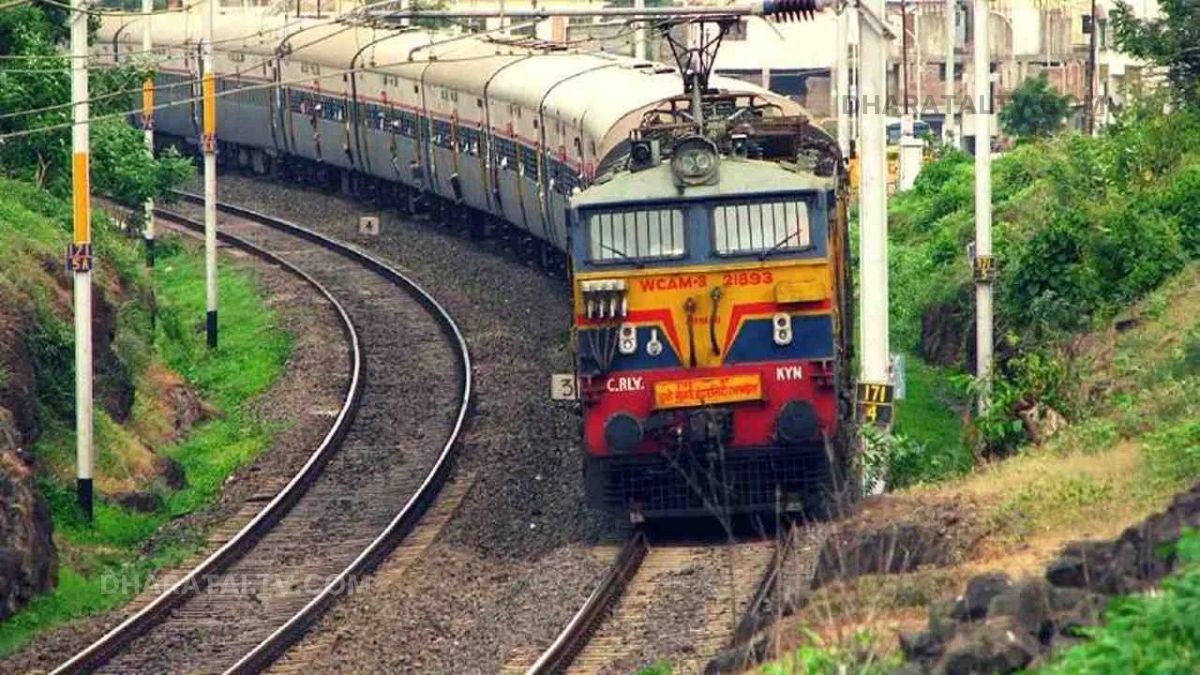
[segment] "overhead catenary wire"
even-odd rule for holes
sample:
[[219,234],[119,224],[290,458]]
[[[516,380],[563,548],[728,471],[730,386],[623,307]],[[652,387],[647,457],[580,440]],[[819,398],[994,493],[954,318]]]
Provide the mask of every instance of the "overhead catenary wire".
[[53,0],[35,0],[36,2],[70,11],[96,16],[111,16],[116,17],[127,16],[131,17],[161,15],[177,13],[185,13],[204,4],[205,0],[200,0],[179,8],[160,10],[149,12],[101,8],[93,9],[86,7],[74,7],[69,4]]
[[[280,81],[249,85],[230,90],[217,91],[215,95],[219,98],[260,90],[343,76],[349,74],[402,65],[432,63],[442,64],[451,63],[462,63],[492,58],[495,54],[482,54],[466,57],[405,60],[340,69],[317,75],[308,75]],[[66,122],[0,134],[0,143],[34,134],[71,128],[77,124],[87,124],[110,119],[126,118],[143,112],[142,107],[131,110],[111,113],[95,116],[76,122]],[[156,112],[170,108],[199,102],[203,100],[202,95],[154,105],[150,110]],[[557,52],[548,52],[543,55],[549,57],[560,57],[575,56],[574,54]]]
[[[298,33],[346,21],[356,13],[365,9],[381,5],[392,4],[395,0],[381,0],[366,4],[356,9],[328,19],[321,19],[302,28],[288,38],[294,37]],[[72,108],[85,102],[68,102],[35,109],[0,114],[0,120]],[[290,49],[290,53],[294,53],[334,37],[359,26],[359,24],[349,24],[339,30]],[[218,80],[240,76],[240,74],[267,65],[281,57],[277,54],[242,67],[239,72],[217,76]],[[90,103],[140,93],[142,89],[140,85],[134,87],[89,98],[86,102]],[[262,37],[265,29],[261,28],[254,33],[213,41],[214,45],[243,41],[256,35]],[[203,80],[199,77],[157,87],[159,91],[200,84]],[[305,23],[309,20],[293,20],[268,30],[273,32]],[[172,46],[166,49],[177,49],[186,54],[191,48]],[[127,52],[125,56],[131,55],[138,52]],[[114,60],[122,54],[114,54]],[[10,69],[2,72],[12,72]]]
[[[0,113],[0,121],[8,119],[68,109],[83,102],[56,104],[28,110]],[[216,75],[218,81],[240,78],[242,74],[269,64],[283,57],[275,55],[242,67],[239,71]],[[341,29],[292,48],[287,56],[291,57],[305,49],[357,27],[357,24],[350,24]],[[95,96],[88,99],[87,104],[140,93],[143,89],[139,86]],[[625,30],[611,36],[595,37],[571,41],[567,44],[590,42],[605,42],[622,40],[632,32],[627,26]],[[203,82],[201,77],[168,84],[156,86],[156,91],[161,92],[178,88],[195,86]],[[53,130],[54,126],[46,126],[0,134],[0,140],[22,136],[40,130]],[[293,82],[278,82],[237,88],[241,91],[285,85]],[[177,105],[199,102],[201,97],[193,97],[166,105]],[[332,75],[342,75],[363,70],[363,67],[338,70]],[[319,24],[304,27],[300,32],[332,24],[337,21],[324,21]],[[369,66],[374,67],[385,67],[425,61],[399,61],[394,63]],[[329,77],[323,75],[318,77],[308,76],[295,81],[300,82]],[[242,38],[227,38],[222,40],[215,40],[214,44],[235,41]],[[114,113],[108,116],[136,114],[138,110],[127,113]],[[189,50],[172,45],[170,49]],[[234,92],[219,92],[219,97]],[[390,4],[391,0],[387,1],[373,4]],[[482,35],[495,31],[483,31]],[[445,59],[438,59],[442,62],[450,62]],[[518,43],[509,46],[520,47]]]
[[[141,84],[137,86],[92,97],[84,101],[56,104],[36,109],[6,113],[0,114],[0,120],[66,109],[79,105],[140,93],[142,89]],[[217,80],[239,77],[242,73],[261,67],[281,58],[280,54],[260,60],[244,67],[241,71],[217,76]],[[299,51],[341,34],[355,27],[354,25],[349,25],[337,31],[313,40],[293,49],[292,53]],[[190,87],[200,84],[204,78],[200,77],[155,87],[158,92],[183,87]],[[317,26],[301,29],[308,30]]]

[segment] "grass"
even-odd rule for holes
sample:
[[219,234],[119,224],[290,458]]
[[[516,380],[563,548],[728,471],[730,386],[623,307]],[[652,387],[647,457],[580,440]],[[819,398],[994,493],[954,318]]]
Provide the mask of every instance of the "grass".
[[[930,602],[953,598],[972,575],[999,569],[1015,577],[1042,574],[1046,565],[1068,540],[1114,538],[1130,525],[1165,507],[1174,495],[1200,479],[1200,318],[1200,264],[1192,263],[1140,303],[1133,314],[1139,318],[1137,325],[1124,331],[1105,329],[1080,337],[1077,386],[1081,393],[1080,417],[1042,446],[1023,446],[1015,456],[983,465],[945,480],[926,482],[900,491],[900,498],[884,502],[893,507],[906,501],[962,505],[981,537],[961,564],[900,575],[865,577],[831,585],[814,592],[809,603],[779,629],[786,658],[761,670],[765,673],[802,672],[836,672],[840,664],[854,668],[866,658],[889,659],[896,648],[895,636],[902,631],[924,628]],[[897,431],[929,448],[961,447],[938,371],[910,360],[907,398],[899,403]],[[1052,672],[1103,672],[1062,666]],[[1072,666],[1092,652],[1063,661]]]
[[962,475],[969,472],[974,462],[974,455],[964,442],[962,420],[957,410],[965,405],[948,385],[948,374],[946,370],[927,364],[914,354],[906,358],[906,397],[896,402],[896,421],[893,433],[900,440],[889,459],[888,476],[889,486],[900,487],[935,482]]
[[[115,608],[137,593],[156,569],[179,562],[204,542],[199,532],[181,528],[161,528],[169,521],[213,502],[227,477],[268,448],[275,430],[255,418],[249,403],[278,379],[291,349],[291,338],[276,327],[276,316],[266,306],[253,280],[234,266],[220,265],[221,345],[216,351],[207,349],[203,332],[204,294],[202,257],[190,247],[164,245],[153,278],[158,308],[157,327],[153,340],[159,359],[198,388],[204,400],[217,409],[217,414],[195,426],[182,442],[158,451],[182,463],[189,485],[176,492],[161,490],[166,506],[158,513],[137,513],[99,500],[92,524],[84,522],[75,505],[75,495],[71,487],[75,435],[66,423],[49,424],[33,450],[50,468],[40,481],[51,507],[60,555],[60,583],[53,591],[37,599],[0,626],[0,657],[10,653],[38,632],[70,620]],[[138,455],[120,451],[122,447],[139,442],[129,428],[155,423],[138,417],[151,415],[154,407],[144,400],[134,402],[134,418],[128,426],[118,425],[97,409],[97,475],[107,470],[130,475],[134,473],[121,464]]]

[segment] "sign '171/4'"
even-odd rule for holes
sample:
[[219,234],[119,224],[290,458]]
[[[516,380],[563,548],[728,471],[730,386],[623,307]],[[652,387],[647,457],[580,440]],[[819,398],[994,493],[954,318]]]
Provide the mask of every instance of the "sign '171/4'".
[[860,422],[886,428],[891,424],[893,416],[894,388],[891,384],[867,383],[857,384],[857,409]]

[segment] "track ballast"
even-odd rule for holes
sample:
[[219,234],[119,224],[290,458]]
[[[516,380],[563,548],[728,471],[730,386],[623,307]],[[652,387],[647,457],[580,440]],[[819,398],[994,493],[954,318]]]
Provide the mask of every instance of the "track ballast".
[[[471,393],[471,364],[463,336],[445,310],[418,285],[379,259],[303,228],[232,206],[221,206],[222,239],[289,268],[321,289],[344,316],[355,362],[347,403],[325,442],[291,483],[240,533],[175,586],[59,668],[59,672],[256,672],[300,636],[332,599],[365,586],[364,576],[408,533],[435,498],[450,469],[453,450],[467,412]],[[195,227],[185,216],[162,214],[165,218]]]

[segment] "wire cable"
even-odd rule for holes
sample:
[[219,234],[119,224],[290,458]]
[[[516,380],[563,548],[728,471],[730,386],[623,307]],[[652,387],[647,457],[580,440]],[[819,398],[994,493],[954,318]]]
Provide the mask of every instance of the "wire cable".
[[[79,105],[89,104],[122,96],[139,94],[142,90],[141,84],[139,86],[95,96],[81,101],[56,104],[36,109],[6,113],[0,114],[0,120],[8,119],[63,109],[71,109]],[[223,80],[233,77],[239,77],[241,73],[259,68],[281,58],[278,54],[248,65],[240,72],[217,75],[216,80]],[[293,53],[336,36],[357,26],[352,24],[338,30],[294,48],[290,51]],[[159,92],[186,86],[194,86],[203,82],[204,78],[200,77],[160,86],[156,86],[155,92]],[[321,27],[329,24],[319,24],[301,29],[301,32],[313,28]],[[186,54],[190,49],[180,49]]]
[[[214,97],[219,98],[248,92],[297,84],[335,77],[341,77],[348,74],[408,64],[434,63],[439,64],[468,62],[494,58],[496,54],[481,54],[473,56],[447,59],[439,58],[415,60],[401,60],[387,63],[340,69],[317,75],[308,75],[287,80],[252,85],[216,92]],[[77,121],[70,121],[0,134],[0,142],[44,132],[67,129],[80,124],[88,124],[104,120],[134,116],[143,113],[142,108],[132,110],[110,113]],[[188,105],[203,101],[203,97],[192,97],[156,105],[150,110],[154,112],[182,105]],[[577,56],[577,54],[558,52],[548,52],[541,55],[548,57],[557,57]]]

